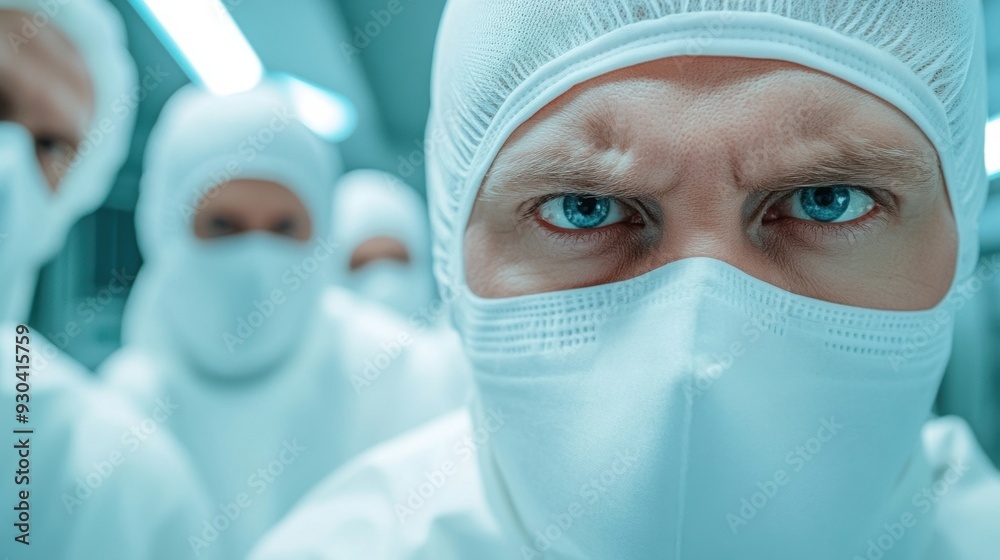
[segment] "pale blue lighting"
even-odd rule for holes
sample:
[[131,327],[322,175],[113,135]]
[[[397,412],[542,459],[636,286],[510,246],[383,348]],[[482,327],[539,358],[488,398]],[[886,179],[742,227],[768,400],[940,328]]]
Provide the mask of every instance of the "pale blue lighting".
[[357,114],[354,106],[349,99],[341,95],[287,74],[278,74],[273,77],[275,82],[283,88],[289,97],[299,120],[319,136],[331,142],[341,142],[353,133],[357,124]]
[[264,71],[261,61],[225,8],[218,0],[130,0],[135,7],[193,81],[217,95],[227,95],[251,90],[261,81]]
[[986,128],[985,154],[986,160],[987,175],[991,178],[1000,177],[1000,114],[988,122]]

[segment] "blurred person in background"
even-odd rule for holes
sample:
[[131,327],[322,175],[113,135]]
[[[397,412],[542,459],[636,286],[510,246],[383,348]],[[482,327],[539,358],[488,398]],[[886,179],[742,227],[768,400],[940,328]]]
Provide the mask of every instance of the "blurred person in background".
[[145,261],[125,311],[122,348],[103,364],[99,373],[109,384],[143,404],[166,398],[178,406],[170,425],[195,462],[217,508],[213,515],[230,519],[221,529],[206,517],[194,543],[197,551],[220,548],[228,558],[243,558],[255,539],[283,515],[308,488],[344,461],[369,446],[462,404],[451,373],[425,363],[411,327],[383,309],[345,297],[333,304],[322,298],[338,248],[329,238],[332,187],[339,172],[327,145],[296,118],[282,91],[267,82],[250,92],[220,98],[192,85],[182,89],[167,103],[149,139],[136,216],[139,245]]
[[436,295],[431,263],[429,225],[427,206],[414,189],[394,175],[374,170],[355,170],[343,176],[335,186],[333,208],[333,239],[341,249],[340,257],[334,263],[333,283],[343,286],[361,296],[384,305],[408,319],[428,311]]
[[60,250],[73,223],[101,205],[127,153],[135,117],[131,112],[116,112],[114,101],[136,86],[136,72],[127,50],[121,18],[105,0],[41,4],[26,0],[0,0],[0,227],[0,355],[3,365],[2,395],[4,440],[0,457],[5,472],[0,487],[3,498],[4,556],[43,560],[77,559],[164,560],[193,557],[187,538],[197,530],[196,520],[209,513],[198,480],[182,449],[163,426],[174,409],[166,401],[140,409],[93,382],[91,374],[32,329],[17,324],[24,321],[39,268]]
[[1000,479],[963,420],[931,417],[931,407],[951,350],[954,318],[978,258],[978,221],[987,190],[984,172],[985,70],[979,1],[940,1],[572,0],[561,2],[450,0],[437,38],[429,128],[428,180],[438,284],[461,295],[454,300],[455,321],[475,374],[473,405],[365,454],[322,483],[255,548],[252,559],[495,559],[506,558],[993,560],[1000,549]]

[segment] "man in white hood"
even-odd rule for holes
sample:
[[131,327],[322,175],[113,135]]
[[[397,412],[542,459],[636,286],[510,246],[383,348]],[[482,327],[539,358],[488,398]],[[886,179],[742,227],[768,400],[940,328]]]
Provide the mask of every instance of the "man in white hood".
[[3,406],[2,497],[3,555],[20,559],[172,559],[194,557],[187,539],[197,530],[197,519],[207,514],[204,495],[186,456],[164,427],[176,408],[164,400],[147,409],[133,409],[125,400],[96,385],[89,374],[24,322],[38,269],[60,249],[72,224],[102,203],[128,150],[135,115],[116,109],[115,101],[136,86],[135,69],[126,47],[124,29],[118,14],[104,1],[43,2],[0,0],[0,121],[0,279],[0,353],[4,366],[0,395]]
[[[342,249],[340,257],[333,262],[333,283],[344,287],[363,297],[387,307],[408,319],[419,318],[430,313],[436,294],[431,263],[429,225],[426,205],[414,189],[394,175],[374,170],[356,170],[344,175],[335,186],[333,203],[332,238]],[[440,311],[434,318],[445,316]]]
[[475,371],[476,397],[471,409],[370,453],[328,480],[258,547],[255,560],[304,558],[899,559],[988,560],[1000,551],[1000,482],[961,420],[930,419],[932,402],[948,357],[955,309],[966,304],[977,258],[977,220],[986,192],[983,159],[985,92],[980,7],[977,1],[573,0],[563,2],[452,0],[446,10],[436,49],[429,141],[429,178],[438,280],[463,296],[455,301],[456,321]]
[[150,137],[137,210],[138,239],[145,261],[125,311],[122,349],[107,360],[99,374],[142,405],[168,398],[179,406],[170,426],[191,456],[219,508],[215,514],[225,514],[224,524],[197,534],[198,551],[221,549],[230,558],[244,558],[251,545],[321,478],[364,449],[464,404],[459,364],[449,368],[434,367],[433,354],[412,327],[388,311],[348,295],[325,297],[333,262],[342,250],[330,237],[332,187],[340,171],[330,157],[330,147],[300,121],[283,91],[268,82],[249,92],[220,98],[191,85],[181,90],[167,103]]

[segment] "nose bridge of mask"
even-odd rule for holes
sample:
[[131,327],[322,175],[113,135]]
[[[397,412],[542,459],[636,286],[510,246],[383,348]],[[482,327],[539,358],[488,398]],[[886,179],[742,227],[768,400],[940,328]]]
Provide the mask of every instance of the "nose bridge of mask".
[[[480,350],[488,355],[498,353],[539,357],[599,352],[602,346],[629,344],[659,349],[664,340],[690,349],[696,341],[694,325],[699,321],[699,309],[705,302],[705,297],[722,292],[719,286],[727,281],[729,265],[704,256],[672,262],[646,274],[616,283],[565,291],[506,298],[487,299],[470,294],[465,295],[468,305],[460,307],[459,326],[466,339],[467,350],[475,357]],[[678,300],[698,300],[701,304],[684,308],[682,316],[663,312],[662,306]],[[693,357],[688,369],[694,372],[697,360]],[[644,327],[651,324],[658,324],[656,331]]]
[[[696,295],[703,300],[701,309],[710,311],[726,305],[754,318],[754,325],[742,325],[743,329],[766,329],[780,335],[788,328],[805,330],[820,340],[824,348],[836,348],[851,354],[883,355],[887,364],[897,371],[899,363],[913,361],[938,351],[952,324],[955,298],[950,293],[934,308],[922,311],[888,311],[854,307],[793,294],[754,277],[725,262],[708,257],[691,257],[669,263],[643,275],[620,282],[571,290],[505,298],[483,298],[465,291],[457,320],[470,354],[541,355],[555,351],[569,351],[596,341],[600,330],[606,336],[613,332],[609,324],[625,330],[647,311],[646,307]],[[711,365],[712,357],[700,358],[704,366]],[[717,342],[708,332],[705,343]]]
[[[415,271],[412,265],[408,263],[403,263],[393,259],[381,258],[367,263],[359,269],[352,271],[348,277],[348,287],[362,292],[371,297],[380,298],[405,297],[408,284],[415,283],[414,275]],[[418,286],[411,286],[414,290]],[[400,290],[404,294],[397,294]]]
[[300,280],[307,281],[309,274],[301,270],[309,256],[309,242],[303,242],[272,233],[257,230],[235,235],[205,240],[191,236],[174,244],[175,249],[190,265],[185,274],[199,277],[208,282],[217,283],[221,289],[265,296],[272,290],[282,287],[283,278],[288,274],[296,275]]
[[352,281],[358,284],[373,282],[377,282],[383,279],[407,278],[413,274],[414,268],[412,264],[401,262],[395,259],[387,258],[383,257],[369,262],[362,266],[362,267],[351,272],[350,277]]
[[245,376],[273,366],[294,348],[300,332],[308,325],[309,310],[314,308],[323,284],[320,265],[314,261],[309,244],[281,239],[271,234],[253,232],[232,237],[207,241],[177,238],[160,255],[165,273],[161,305],[168,316],[172,340],[208,374],[230,377]]

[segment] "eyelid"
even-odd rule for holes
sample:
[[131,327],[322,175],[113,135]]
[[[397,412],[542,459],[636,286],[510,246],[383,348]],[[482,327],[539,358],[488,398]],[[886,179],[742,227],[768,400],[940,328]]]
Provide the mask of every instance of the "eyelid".
[[[834,186],[844,186],[861,192],[872,198],[876,205],[876,209],[884,210],[891,214],[897,213],[899,208],[899,199],[894,193],[880,188],[876,188],[841,182],[830,182],[789,187],[771,191],[772,196],[764,196],[751,214],[754,220],[759,220],[778,204],[787,202],[800,191],[804,189],[829,187]],[[776,199],[773,195],[777,195]]]
[[633,213],[639,215],[646,223],[658,216],[658,212],[653,210],[649,201],[637,198],[628,198],[604,193],[594,190],[584,188],[579,190],[569,191],[559,191],[539,196],[523,203],[519,207],[519,222],[533,218],[543,205],[555,199],[568,196],[580,196],[600,198],[608,198],[622,205]]
[[[860,191],[872,198],[875,206],[868,213],[853,220],[842,222],[823,222],[790,217],[772,220],[762,225],[784,233],[773,238],[785,242],[794,242],[795,238],[802,243],[819,248],[828,246],[837,241],[853,244],[858,242],[861,237],[873,234],[879,226],[888,222],[898,209],[898,205],[890,194],[882,190],[840,183],[843,186]],[[764,205],[762,213],[755,220],[762,220],[776,205],[792,203],[790,199],[803,189],[834,185],[820,185],[816,187],[799,187],[781,195],[778,199]],[[887,199],[890,203],[882,203]]]
[[214,216],[209,222],[209,226],[216,229],[235,230],[237,227],[237,223],[233,220],[227,217],[223,216]]
[[796,225],[783,225],[779,224],[773,227],[793,228],[800,237],[804,233],[812,238],[803,240],[809,244],[820,245],[828,244],[832,241],[845,241],[849,243],[856,243],[859,237],[871,234],[875,227],[888,220],[888,215],[877,206],[877,208],[864,217],[851,222],[827,223],[803,220],[796,220]]
[[878,204],[888,209],[895,210],[898,206],[898,199],[896,195],[890,191],[882,188],[868,186],[846,182],[829,181],[822,183],[803,185],[792,188],[790,195],[803,189],[842,186],[859,191],[869,196]]
[[66,153],[70,155],[75,155],[77,150],[77,142],[63,135],[57,134],[40,134],[35,136],[35,145],[41,148],[43,143],[49,144],[49,151],[58,151]]
[[541,209],[544,204],[560,197],[580,195],[580,192],[566,191],[546,194],[520,204],[518,223],[536,230],[550,242],[562,246],[563,250],[571,251],[579,256],[592,255],[609,251],[638,250],[638,244],[643,242],[648,222],[647,213],[642,202],[613,196],[606,196],[623,205],[627,216],[641,218],[643,225],[631,223],[627,220],[589,229],[563,229],[548,222],[541,217]]
[[533,217],[544,204],[562,195],[556,194],[552,194],[548,195],[545,195],[526,201],[519,206],[519,222]]

